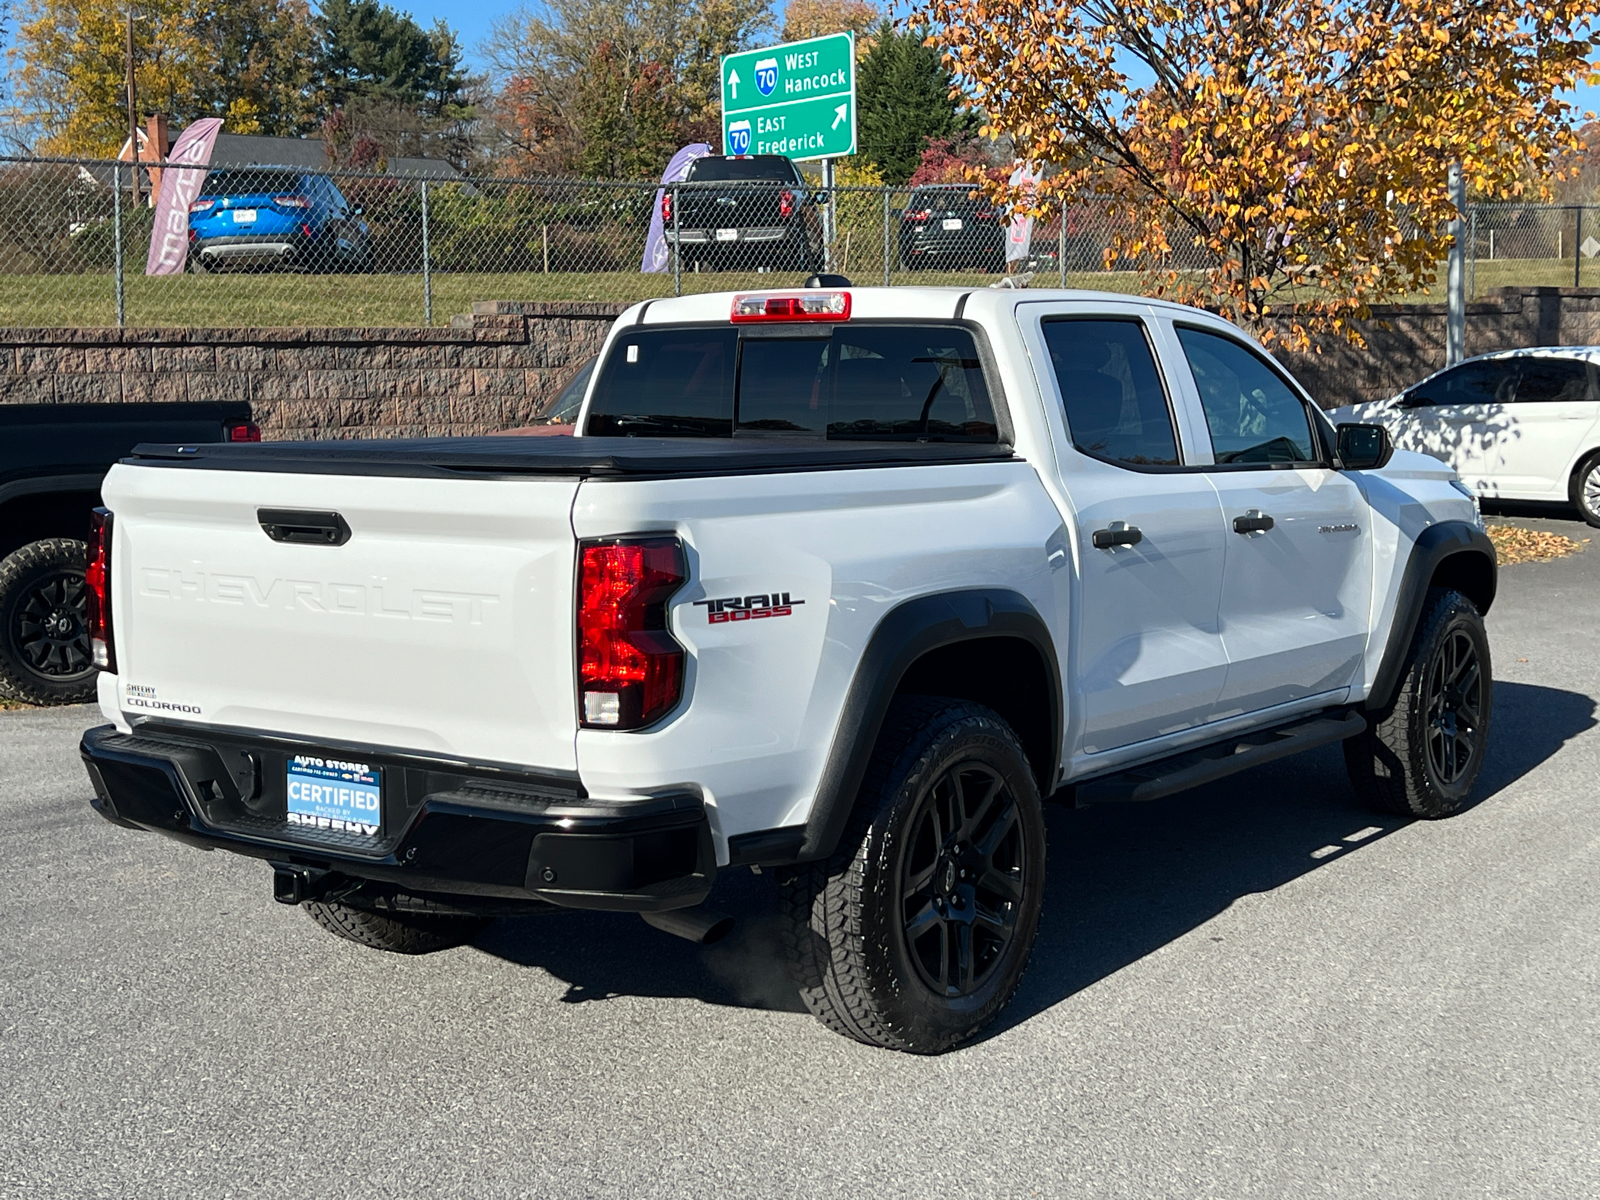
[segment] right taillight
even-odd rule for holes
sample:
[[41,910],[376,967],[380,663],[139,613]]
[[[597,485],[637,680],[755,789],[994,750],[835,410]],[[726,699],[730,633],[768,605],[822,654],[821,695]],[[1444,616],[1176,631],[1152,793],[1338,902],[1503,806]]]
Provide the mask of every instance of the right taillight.
[[673,218],[673,193],[664,191],[662,194],[661,205],[661,212],[663,223],[667,225],[671,225]]
[[112,638],[110,571],[113,525],[113,513],[102,507],[92,510],[85,571],[86,619],[94,664],[98,669],[115,673],[116,667]]
[[667,601],[687,580],[682,546],[675,537],[653,537],[581,542],[580,551],[577,625],[580,723],[583,727],[622,730],[644,727],[670,712],[682,695],[685,651],[667,632]]

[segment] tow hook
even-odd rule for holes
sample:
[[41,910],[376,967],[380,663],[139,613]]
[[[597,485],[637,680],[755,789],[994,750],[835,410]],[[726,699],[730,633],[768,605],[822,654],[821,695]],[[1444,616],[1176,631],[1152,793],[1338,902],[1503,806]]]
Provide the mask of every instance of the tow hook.
[[327,871],[311,868],[273,864],[274,869],[273,884],[273,895],[275,900],[285,905],[298,905],[308,901],[320,899],[327,891]]
[[639,914],[646,923],[658,929],[701,945],[708,945],[721,940],[733,927],[734,919],[729,915],[705,906],[684,908],[657,912],[646,912]]

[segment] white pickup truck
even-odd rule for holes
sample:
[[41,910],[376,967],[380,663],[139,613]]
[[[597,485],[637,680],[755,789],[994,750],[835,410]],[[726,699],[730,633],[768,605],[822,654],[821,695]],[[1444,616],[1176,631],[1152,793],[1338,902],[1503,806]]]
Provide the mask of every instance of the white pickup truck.
[[703,295],[638,304],[615,322],[572,438],[142,446],[108,475],[88,573],[104,724],[81,742],[100,813],[116,823],[267,860],[278,896],[352,941],[409,953],[462,943],[492,917],[558,906],[636,911],[664,929],[704,939],[726,923],[703,905],[720,870],[760,866],[776,875],[796,982],[812,1011],[834,1030],[874,1045],[936,1053],[974,1035],[1011,997],[1031,951],[1045,886],[1044,798],[1081,804],[1151,800],[1299,750],[1341,741],[1357,792],[1399,814],[1446,817],[1467,802],[1484,757],[1492,700],[1484,616],[1496,593],[1496,561],[1472,499],[1438,460],[1393,450],[1377,426],[1334,427],[1258,346],[1213,315],[1165,303],[1081,292],[817,287],[789,292]]

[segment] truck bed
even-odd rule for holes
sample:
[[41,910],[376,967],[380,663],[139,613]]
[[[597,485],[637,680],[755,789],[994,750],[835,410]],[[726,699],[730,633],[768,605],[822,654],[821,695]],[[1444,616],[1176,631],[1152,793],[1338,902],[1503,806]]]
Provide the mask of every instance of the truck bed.
[[889,441],[829,441],[783,438],[690,439],[682,438],[549,438],[524,441],[493,437],[396,440],[343,440],[241,444],[140,444],[125,462],[134,466],[275,473],[452,478],[474,477],[507,478],[538,476],[574,479],[695,477],[1011,461],[1015,451],[1005,444]]

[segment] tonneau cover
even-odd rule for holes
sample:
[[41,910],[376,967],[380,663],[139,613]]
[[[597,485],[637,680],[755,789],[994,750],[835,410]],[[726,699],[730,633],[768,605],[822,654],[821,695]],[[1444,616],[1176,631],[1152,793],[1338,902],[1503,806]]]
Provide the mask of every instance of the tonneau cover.
[[725,475],[1007,461],[1015,457],[1011,446],[990,443],[829,441],[769,438],[710,439],[573,437],[518,439],[487,437],[182,445],[140,444],[125,461],[128,465],[310,474],[452,477],[479,475],[492,477],[545,476],[588,478],[626,478]]

